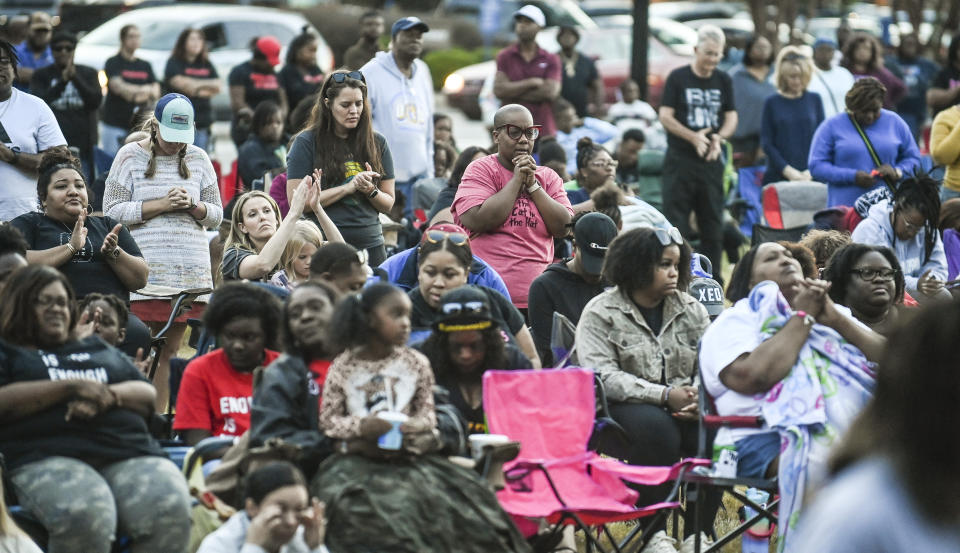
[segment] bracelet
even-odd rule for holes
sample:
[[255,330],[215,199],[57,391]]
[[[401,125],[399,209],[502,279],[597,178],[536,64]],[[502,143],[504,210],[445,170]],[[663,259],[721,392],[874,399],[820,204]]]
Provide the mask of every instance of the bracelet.
[[663,390],[661,397],[661,406],[666,407],[668,404],[669,394],[672,390],[674,386],[667,385]]
[[808,327],[812,327],[816,323],[816,319],[811,315],[802,310],[799,310],[792,313],[801,319],[804,325]]
[[71,252],[71,256],[76,255],[76,254],[78,250],[68,242],[64,244],[69,250]]

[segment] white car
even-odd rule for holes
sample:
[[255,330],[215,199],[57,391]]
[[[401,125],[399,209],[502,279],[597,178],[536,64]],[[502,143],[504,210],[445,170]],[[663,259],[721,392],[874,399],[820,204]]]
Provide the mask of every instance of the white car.
[[286,55],[286,45],[306,28],[318,37],[317,64],[325,73],[334,68],[333,52],[320,34],[301,14],[269,8],[248,6],[200,4],[178,4],[167,6],[143,8],[123,13],[104,23],[81,38],[76,50],[75,63],[89,66],[99,70],[101,86],[106,86],[106,77],[103,68],[107,59],[118,53],[120,44],[119,31],[124,25],[135,24],[142,34],[141,46],[136,55],[150,63],[157,79],[162,82],[166,65],[178,36],[184,28],[193,27],[203,30],[209,46],[210,60],[216,69],[222,82],[222,92],[212,99],[215,119],[228,121],[230,114],[227,78],[232,68],[251,59],[250,42],[254,37],[272,35],[285,45],[280,57],[282,62]]

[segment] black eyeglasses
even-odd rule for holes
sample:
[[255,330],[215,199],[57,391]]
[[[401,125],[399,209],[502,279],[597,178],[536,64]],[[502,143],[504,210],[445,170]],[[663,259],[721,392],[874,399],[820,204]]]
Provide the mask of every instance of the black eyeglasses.
[[341,72],[337,73],[332,73],[331,76],[334,82],[339,84],[344,82],[348,78],[358,80],[365,83],[365,79],[363,75],[360,71],[353,71],[345,73]]
[[662,246],[668,246],[672,243],[678,245],[683,245],[683,239],[681,234],[676,227],[672,227],[669,229],[657,228],[654,230],[655,234]]
[[498,131],[501,129],[506,128],[506,133],[508,137],[515,141],[519,141],[522,136],[526,136],[530,141],[536,140],[539,136],[542,126],[540,125],[535,125],[524,128],[510,124],[505,124],[493,130]]
[[479,314],[485,312],[485,304],[480,301],[472,301],[460,303],[454,302],[443,304],[441,308],[442,313],[446,315],[471,314]]
[[72,51],[76,48],[75,47],[71,45],[61,45],[59,46],[55,46],[51,47],[51,51],[54,52],[68,52]]
[[431,243],[439,243],[445,240],[449,240],[453,244],[457,246],[461,246],[467,243],[469,239],[468,236],[462,233],[454,232],[449,232],[438,230],[430,230],[426,232],[425,240]]
[[863,281],[872,281],[879,277],[883,281],[892,281],[899,272],[897,269],[884,269],[862,268],[860,269],[852,269],[850,272],[859,276]]

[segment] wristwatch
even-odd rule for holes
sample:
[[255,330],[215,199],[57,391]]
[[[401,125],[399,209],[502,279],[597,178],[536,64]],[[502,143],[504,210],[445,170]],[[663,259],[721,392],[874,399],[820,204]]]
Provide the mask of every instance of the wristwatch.
[[380,192],[379,189],[375,188],[374,188],[372,192],[368,195],[368,198],[372,199],[376,197]]
[[114,260],[118,259],[122,251],[120,247],[119,246],[115,248],[107,255]]
[[526,188],[526,192],[530,195],[531,195],[538,190],[542,188],[540,184],[540,183],[535,181],[535,183],[531,185]]

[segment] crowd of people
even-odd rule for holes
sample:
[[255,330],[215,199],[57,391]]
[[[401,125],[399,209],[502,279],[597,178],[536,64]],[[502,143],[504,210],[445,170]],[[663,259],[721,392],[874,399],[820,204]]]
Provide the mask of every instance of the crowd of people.
[[[594,62],[576,49],[580,30],[562,27],[557,54],[537,46],[547,18],[529,4],[513,14],[517,42],[499,52],[493,90],[499,101],[488,144],[462,144],[449,116],[435,112],[431,70],[420,58],[429,25],[413,16],[392,23],[388,51],[378,49],[385,22],[378,11],[361,16],[362,35],[340,68],[325,74],[316,66],[317,38],[306,31],[285,45],[268,35],[251,41],[251,59],[230,71],[231,138],[238,144],[240,185],[226,206],[210,155],[211,98],[222,91],[201,30],[187,28],[178,36],[162,80],[137,55],[141,31],[131,24],[120,30],[120,51],[106,62],[105,98],[93,69],[72,63],[77,40],[35,13],[23,45],[0,42],[0,234],[0,448],[4,483],[21,510],[45,528],[45,550],[107,552],[119,536],[140,552],[185,552],[191,539],[191,489],[158,443],[157,413],[170,409],[174,435],[192,447],[211,437],[234,438],[233,445],[210,455],[202,470],[212,483],[233,474],[232,517],[190,548],[208,553],[251,551],[530,551],[530,545],[471,461],[464,436],[488,432],[481,383],[486,370],[555,369],[572,362],[596,371],[622,438],[597,440],[597,451],[638,465],[665,465],[700,454],[697,431],[704,392],[721,415],[762,416],[763,427],[724,429],[711,438],[715,452],[733,450],[739,477],[780,477],[780,544],[789,550],[868,548],[880,533],[908,541],[903,525],[878,529],[875,519],[844,535],[834,517],[853,508],[858,484],[884,497],[911,497],[910,519],[928,528],[926,550],[955,551],[957,502],[912,469],[923,465],[951,491],[950,441],[927,435],[933,417],[949,423],[959,395],[950,347],[958,334],[960,240],[960,36],[952,40],[944,70],[919,55],[916,37],[906,37],[889,57],[869,34],[777,48],[762,35],[748,41],[741,64],[724,71],[725,35],[713,25],[701,26],[692,62],[669,73],[658,112],[640,99],[635,81],[621,83],[617,103],[608,107]],[[799,242],[761,242],[748,248],[725,206],[732,167],[758,166],[764,183],[815,181],[826,184],[829,218],[817,217]],[[191,318],[206,345],[171,379]],[[2,510],[0,549],[37,550]],[[189,310],[178,315],[150,289],[200,291]],[[661,524],[643,551],[667,553],[679,548]],[[151,335],[167,331],[149,381]],[[654,504],[670,490],[662,486],[643,490],[639,500]],[[833,474],[837,478],[809,508],[805,499]],[[710,517],[720,508],[718,495],[702,499]],[[678,550],[692,550],[692,524]],[[912,394],[934,396],[920,411]],[[487,453],[508,461],[509,449]]]

